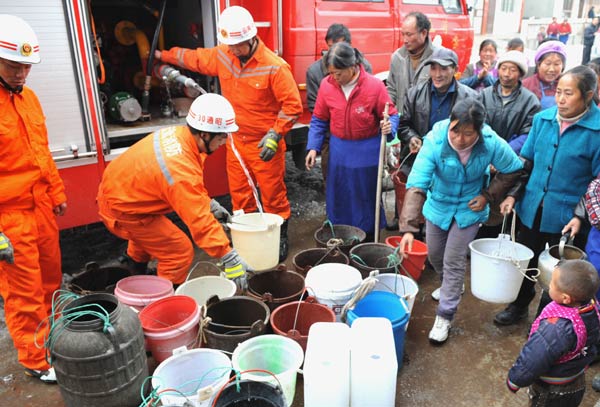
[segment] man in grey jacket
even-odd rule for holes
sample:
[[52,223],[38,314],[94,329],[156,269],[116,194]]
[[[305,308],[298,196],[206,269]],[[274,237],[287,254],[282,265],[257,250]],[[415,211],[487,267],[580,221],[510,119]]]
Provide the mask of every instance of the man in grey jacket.
[[402,25],[402,33],[404,45],[392,54],[390,67],[387,82],[387,89],[392,101],[398,108],[401,113],[401,108],[403,104],[405,96],[409,88],[419,83],[426,82],[429,78],[429,67],[425,63],[433,53],[434,47],[429,37],[429,32],[431,27],[431,23],[427,16],[420,12],[412,12],[407,15]]
[[406,157],[409,153],[414,156],[406,160],[403,170],[408,175],[416,154],[420,150],[423,138],[432,128],[435,123],[448,118],[453,107],[457,101],[468,98],[478,98],[477,92],[465,85],[459,83],[454,77],[458,63],[458,58],[455,52],[449,49],[441,47],[436,49],[428,60],[423,63],[430,69],[430,79],[411,88],[405,96],[398,131],[399,136],[404,146],[402,156]]

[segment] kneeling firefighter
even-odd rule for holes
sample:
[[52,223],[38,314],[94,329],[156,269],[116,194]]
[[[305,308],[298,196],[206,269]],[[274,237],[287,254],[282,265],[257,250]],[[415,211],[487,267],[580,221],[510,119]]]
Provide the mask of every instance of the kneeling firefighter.
[[170,212],[176,212],[190,230],[194,242],[212,257],[220,258],[225,268],[226,277],[235,281],[239,289],[245,289],[247,266],[235,250],[231,248],[227,237],[216,218],[230,215],[219,203],[209,198],[203,179],[204,162],[206,157],[226,142],[229,133],[238,130],[232,105],[223,97],[216,94],[206,94],[198,97],[191,106],[186,119],[188,125],[164,128],[145,137],[108,165],[101,182],[97,199],[100,217],[112,233],[128,241],[127,256],[131,267],[139,273],[143,273],[149,260],[153,258],[158,260],[157,274],[177,284],[183,283],[194,257],[193,245],[185,233],[164,215]]

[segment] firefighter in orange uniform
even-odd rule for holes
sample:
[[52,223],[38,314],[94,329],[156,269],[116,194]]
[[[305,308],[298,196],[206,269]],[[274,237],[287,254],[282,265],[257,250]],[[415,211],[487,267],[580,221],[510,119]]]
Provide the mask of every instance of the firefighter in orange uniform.
[[[60,287],[62,277],[58,227],[54,215],[64,215],[67,206],[64,186],[49,150],[44,114],[38,99],[32,90],[24,86],[32,64],[40,63],[40,52],[38,39],[31,27],[21,18],[10,15],[0,15],[0,238],[0,293],[4,300],[5,321],[18,353],[18,360],[25,368],[25,373],[48,383],[56,383],[55,371],[46,362],[44,349],[39,349],[33,341],[37,327],[51,313],[52,293]],[[37,342],[41,344],[47,332],[47,325],[37,333]]]
[[238,130],[232,105],[223,97],[216,94],[206,94],[197,98],[191,106],[186,119],[188,126],[175,126],[162,129],[149,135],[135,144],[107,166],[100,185],[97,199],[100,217],[112,233],[128,241],[127,255],[138,272],[143,272],[152,257],[158,260],[158,275],[178,284],[183,283],[194,257],[193,245],[187,235],[164,215],[174,210],[188,227],[196,244],[212,257],[221,258],[227,278],[232,279],[242,290],[246,288],[246,265],[235,250],[231,248],[227,237],[216,218],[229,215],[227,211],[214,200],[210,199],[204,185],[203,172],[205,158],[226,142],[229,133]]
[[[287,222],[291,213],[284,181],[285,169],[285,142],[283,138],[302,113],[302,105],[298,89],[288,64],[265,46],[257,36],[257,28],[250,13],[242,7],[232,5],[221,13],[217,35],[221,44],[212,48],[199,48],[195,50],[177,48],[155,53],[156,58],[183,68],[219,78],[223,94],[232,104],[235,110],[240,129],[232,139],[254,182],[258,183],[265,212],[280,215],[284,220],[281,230],[280,249],[280,262],[286,258],[288,249],[287,234]],[[233,153],[231,143],[227,143],[227,168],[230,191],[234,210],[242,209],[247,213],[257,211],[257,204],[242,167]]]

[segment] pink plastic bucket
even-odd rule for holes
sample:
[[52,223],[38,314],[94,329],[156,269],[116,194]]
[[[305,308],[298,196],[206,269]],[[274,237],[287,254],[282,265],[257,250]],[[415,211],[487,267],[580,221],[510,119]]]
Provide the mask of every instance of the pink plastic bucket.
[[193,298],[186,296],[172,296],[157,301],[144,308],[139,314],[140,319],[146,340],[146,348],[151,351],[154,358],[157,362],[161,362],[171,356],[174,349],[185,346],[189,349],[197,347],[200,316],[200,309]]
[[174,293],[173,284],[168,280],[164,278],[156,276],[139,275],[125,278],[117,282],[114,293],[118,300],[124,304],[130,306],[140,312],[145,307],[158,300],[172,296]]

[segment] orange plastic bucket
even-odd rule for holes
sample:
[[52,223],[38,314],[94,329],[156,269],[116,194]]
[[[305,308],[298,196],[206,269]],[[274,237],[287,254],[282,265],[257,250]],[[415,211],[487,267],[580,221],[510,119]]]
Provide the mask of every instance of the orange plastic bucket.
[[[415,239],[413,242],[413,247],[411,251],[407,252],[408,256],[403,259],[402,265],[414,280],[419,280],[421,274],[425,267],[425,263],[427,256],[427,245],[423,242]],[[399,246],[402,236],[391,236],[385,239],[385,243],[390,246],[395,248]]]

